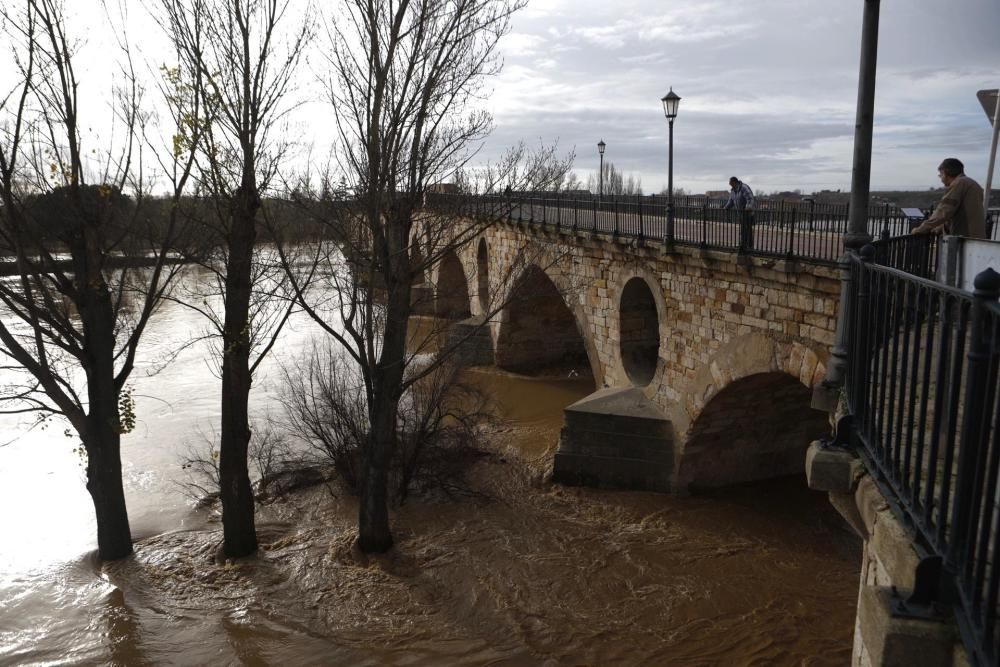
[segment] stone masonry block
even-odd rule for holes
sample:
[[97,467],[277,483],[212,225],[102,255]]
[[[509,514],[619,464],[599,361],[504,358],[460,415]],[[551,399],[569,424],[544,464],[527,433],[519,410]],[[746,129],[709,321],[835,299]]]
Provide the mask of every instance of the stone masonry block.
[[944,622],[895,617],[892,612],[892,590],[886,587],[864,586],[860,592],[858,603],[859,628],[862,641],[870,656],[870,664],[874,667],[894,667],[951,666],[954,651],[955,635],[951,625]]
[[913,588],[916,569],[919,558],[912,545],[912,540],[903,527],[888,508],[880,512],[875,523],[872,538],[872,547],[889,576],[891,583],[899,588],[908,590]]
[[865,524],[866,532],[870,535],[874,533],[874,527],[880,512],[888,509],[888,505],[871,476],[865,475],[858,482],[854,497]]
[[809,446],[806,455],[806,466],[807,482],[810,489],[833,493],[850,494],[855,491],[858,481],[864,473],[864,466],[857,457],[845,450],[825,446],[821,441],[813,441]]

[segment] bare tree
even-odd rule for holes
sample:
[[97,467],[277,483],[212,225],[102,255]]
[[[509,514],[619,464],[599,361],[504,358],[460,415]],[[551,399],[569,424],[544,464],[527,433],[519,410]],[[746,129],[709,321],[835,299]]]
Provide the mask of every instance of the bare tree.
[[[338,216],[343,252],[317,249],[314,258],[328,266],[311,290],[307,279],[294,279],[303,306],[341,347],[360,371],[368,421],[361,477],[358,545],[366,552],[383,552],[393,545],[387,507],[390,468],[400,442],[400,403],[409,388],[440,368],[448,354],[444,353],[418,372],[407,372],[414,359],[407,351],[407,327],[411,309],[411,287],[449,255],[482,232],[491,221],[484,217],[459,223],[460,208],[423,205],[431,185],[448,180],[469,163],[493,122],[480,103],[486,79],[500,70],[497,42],[509,29],[511,16],[525,5],[524,0],[347,0],[329,25],[330,42],[329,73],[326,82],[339,136],[337,151],[339,166],[356,196],[350,214]],[[470,190],[481,192],[549,188],[561,180],[569,163],[553,159],[552,149],[533,151],[521,145],[488,169],[466,169],[463,177]],[[334,324],[327,315],[331,309],[341,314]]]
[[[448,492],[463,488],[460,482],[465,463],[481,451],[478,447],[497,422],[490,397],[462,378],[460,365],[451,360],[407,387],[399,407],[398,428],[399,440],[390,469],[389,495],[392,501],[402,504],[413,486],[434,487]],[[285,409],[285,429],[303,442],[319,460],[331,463],[349,489],[357,492],[362,483],[361,465],[368,438],[369,422],[362,377],[357,366],[346,361],[340,346],[328,339],[315,345],[285,371],[281,401]],[[421,365],[409,364],[408,375],[423,371]]]
[[561,183],[557,184],[556,189],[559,191],[570,192],[582,189],[583,185],[578,176],[575,172],[570,171],[565,176]]
[[[611,161],[606,161],[603,166],[604,173],[603,182],[603,194],[611,196],[631,195],[643,195],[641,178],[630,174],[626,174],[619,170]],[[601,183],[597,174],[588,175],[587,188],[592,192],[597,192],[600,188]]]
[[[136,79],[122,21],[108,15],[109,22],[121,37],[122,73],[114,92],[113,117],[119,142],[90,152],[86,151],[85,110],[78,101],[79,85],[74,66],[76,44],[67,29],[61,3],[56,0],[29,0],[0,9],[12,58],[8,66],[20,76],[19,86],[0,102],[0,251],[12,258],[13,277],[0,281],[0,354],[7,361],[0,369],[24,380],[3,386],[6,411],[63,416],[80,437],[87,457],[87,487],[95,507],[100,558],[115,559],[131,554],[132,545],[121,475],[120,437],[133,427],[132,400],[125,385],[133,369],[140,338],[179,267],[168,262],[168,251],[183,234],[184,223],[172,212],[163,220],[154,220],[145,195],[139,151],[147,118],[139,103],[143,92]],[[181,148],[169,158],[176,202],[190,174],[191,151]],[[198,143],[198,135],[191,135],[189,148]]]
[[290,311],[272,308],[273,279],[255,246],[262,203],[291,145],[281,136],[281,123],[293,105],[288,102],[295,73],[312,32],[310,10],[293,22],[288,16],[289,0],[161,0],[161,23],[173,43],[183,70],[197,73],[206,81],[202,96],[203,114],[196,124],[206,135],[198,160],[200,190],[209,197],[211,213],[209,222],[217,240],[215,260],[204,263],[216,276],[224,302],[222,314],[205,311],[221,337],[221,383],[220,471],[225,555],[232,557],[246,556],[257,549],[253,494],[246,461],[251,434],[248,413],[248,399],[254,370],[268,352]]

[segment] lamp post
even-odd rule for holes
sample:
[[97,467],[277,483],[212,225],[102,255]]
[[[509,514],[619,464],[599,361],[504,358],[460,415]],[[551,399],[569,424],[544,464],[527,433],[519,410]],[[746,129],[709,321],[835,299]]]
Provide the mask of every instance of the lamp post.
[[599,200],[601,200],[603,196],[603,156],[605,151],[606,145],[602,138],[597,145],[600,157],[599,180]]
[[673,124],[678,112],[680,97],[674,93],[671,87],[668,93],[661,100],[665,116],[669,122],[668,165],[668,186],[667,219],[664,242],[668,246],[674,242],[673,195],[672,177],[673,167]]
[[825,377],[813,390],[812,407],[832,413],[836,411],[840,398],[840,390],[844,385],[847,372],[849,344],[848,317],[851,312],[852,276],[850,253],[857,253],[872,240],[868,227],[874,106],[880,0],[864,0],[858,89],[848,230],[843,238],[844,252],[838,263],[841,273],[841,292],[834,344],[827,364]]

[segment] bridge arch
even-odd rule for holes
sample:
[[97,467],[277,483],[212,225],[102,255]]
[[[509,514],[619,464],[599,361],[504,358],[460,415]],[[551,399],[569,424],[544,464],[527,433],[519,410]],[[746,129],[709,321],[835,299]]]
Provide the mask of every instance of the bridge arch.
[[477,285],[477,292],[479,308],[481,313],[489,313],[491,296],[490,291],[489,256],[487,244],[485,238],[480,238],[478,245],[476,261]]
[[531,264],[524,268],[513,285],[501,314],[496,346],[496,365],[504,369],[527,374],[539,374],[548,371],[573,372],[594,376],[592,362],[582,328],[553,279],[537,265]]
[[810,409],[811,390],[798,379],[784,372],[773,371],[751,375],[735,380],[716,394],[700,413],[687,433],[678,479],[686,488],[704,488],[765,479],[798,473],[803,470],[805,452],[810,442],[829,433],[828,414]]
[[464,319],[471,316],[469,291],[468,282],[462,262],[454,251],[449,251],[442,257],[438,270],[436,289],[436,303],[435,314],[439,317],[450,319]]
[[801,472],[808,443],[829,433],[829,415],[811,408],[811,389],[824,376],[825,366],[813,350],[799,343],[775,340],[759,334],[751,334],[736,339],[721,349],[701,368],[688,388],[684,415],[675,415],[674,424],[684,436],[678,459],[676,479],[678,488],[710,487],[763,479]]

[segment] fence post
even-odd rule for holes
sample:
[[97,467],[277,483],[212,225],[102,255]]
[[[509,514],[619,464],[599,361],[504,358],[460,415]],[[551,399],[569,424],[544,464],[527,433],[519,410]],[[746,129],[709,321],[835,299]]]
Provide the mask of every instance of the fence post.
[[578,228],[578,221],[579,199],[573,199],[573,230],[575,234]]
[[617,240],[620,231],[618,197],[614,196],[613,200],[614,218],[613,239]]
[[[790,260],[794,255],[794,237],[796,218],[797,206],[791,206],[790,211],[791,215],[788,226],[788,241],[787,256]],[[784,202],[781,203],[784,210]]]
[[665,249],[673,250],[674,236],[674,211],[672,197],[671,195],[668,199],[666,207],[666,224],[664,230],[664,237],[663,241]]
[[701,247],[707,247],[707,220],[708,200],[704,199],[702,202],[701,211]]
[[855,415],[855,424],[860,428],[864,428],[869,410],[868,401],[868,391],[872,381],[864,371],[870,367],[869,351],[869,338],[872,322],[859,320],[863,317],[867,318],[870,314],[870,268],[875,258],[875,247],[869,243],[859,250],[860,265],[856,273],[851,266],[847,290],[853,297],[849,299],[844,330],[849,359],[846,370],[845,387],[850,414]]
[[638,228],[638,237],[641,243],[644,238],[644,226],[642,210],[642,195],[637,195],[637,206]]
[[[974,278],[974,300],[971,311],[967,360],[967,371],[960,440],[958,444],[958,466],[955,487],[956,498],[952,511],[951,525],[953,532],[949,545],[946,561],[957,573],[971,565],[964,553],[970,545],[970,536],[979,524],[975,509],[981,502],[983,474],[985,470],[982,459],[986,453],[986,443],[990,430],[988,421],[983,429],[983,421],[989,419],[992,413],[992,391],[988,384],[993,364],[990,358],[994,352],[992,318],[988,316],[988,304],[996,302],[1000,294],[1000,274],[989,267]],[[990,498],[985,501],[991,503],[995,500]]]
[[556,226],[557,232],[561,230],[561,199],[557,198],[554,203],[555,203],[557,215]]

